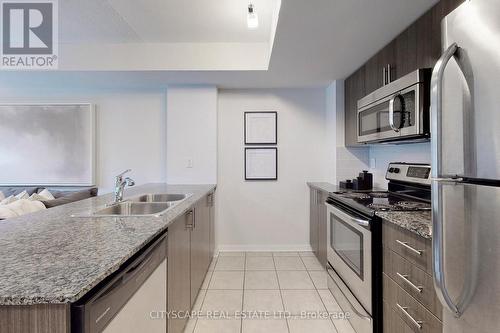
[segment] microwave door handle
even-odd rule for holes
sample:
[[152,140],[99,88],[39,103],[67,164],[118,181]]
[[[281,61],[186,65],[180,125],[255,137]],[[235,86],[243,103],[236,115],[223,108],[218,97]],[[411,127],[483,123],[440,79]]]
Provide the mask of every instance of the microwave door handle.
[[395,126],[394,121],[394,104],[395,100],[398,96],[399,95],[394,95],[389,101],[389,124],[392,130],[396,131],[394,132],[399,132],[399,129]]

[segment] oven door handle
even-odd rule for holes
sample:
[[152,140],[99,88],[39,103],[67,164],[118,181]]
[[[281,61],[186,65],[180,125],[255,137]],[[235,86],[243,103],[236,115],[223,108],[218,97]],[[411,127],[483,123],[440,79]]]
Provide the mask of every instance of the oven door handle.
[[353,216],[339,209],[332,205],[327,203],[328,207],[332,210],[334,214],[341,218],[343,220],[347,220],[352,222],[363,227],[369,227],[370,225],[370,221],[368,220],[361,219]]

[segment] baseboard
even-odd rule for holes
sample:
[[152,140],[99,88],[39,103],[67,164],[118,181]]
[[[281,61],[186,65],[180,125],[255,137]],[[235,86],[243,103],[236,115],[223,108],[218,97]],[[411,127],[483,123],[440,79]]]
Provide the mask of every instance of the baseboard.
[[290,251],[293,252],[312,251],[312,247],[308,244],[303,245],[219,245],[217,251],[218,252],[268,252]]

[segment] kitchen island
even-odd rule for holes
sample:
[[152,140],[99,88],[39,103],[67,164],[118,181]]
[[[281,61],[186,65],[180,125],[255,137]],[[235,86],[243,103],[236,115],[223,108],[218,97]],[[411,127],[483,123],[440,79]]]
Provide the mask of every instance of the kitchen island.
[[[166,232],[170,225],[190,210],[202,199],[214,191],[216,185],[180,185],[149,184],[128,189],[124,198],[153,193],[171,193],[188,194],[187,198],[177,203],[160,216],[127,216],[91,217],[92,213],[112,202],[113,195],[109,194],[77,202],[17,218],[0,222],[0,331],[4,332],[48,332],[38,321],[50,321],[51,332],[69,332],[69,304],[76,302],[116,271],[157,236]],[[13,327],[18,324],[18,331]]]

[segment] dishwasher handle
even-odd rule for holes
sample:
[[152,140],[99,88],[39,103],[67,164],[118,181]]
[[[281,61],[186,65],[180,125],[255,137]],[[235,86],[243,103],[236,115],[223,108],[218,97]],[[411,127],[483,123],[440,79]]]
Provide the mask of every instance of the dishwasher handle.
[[158,248],[162,245],[162,241],[166,238],[166,234],[156,241],[146,250],[139,257],[134,260],[132,264],[127,267],[119,276],[115,282],[111,284],[108,288],[104,289],[93,301],[94,302],[98,301],[113,293],[120,288],[125,285],[136,276],[144,274],[148,271],[150,271],[152,267],[145,267],[155,259],[155,253]]
[[102,331],[120,310],[156,269],[166,258],[166,233],[165,233],[148,246],[143,252],[128,265],[122,268],[120,272],[106,284],[83,302],[83,304],[76,304],[72,305],[71,313],[72,319],[72,333],[97,333]]

